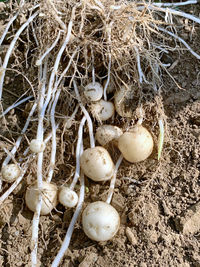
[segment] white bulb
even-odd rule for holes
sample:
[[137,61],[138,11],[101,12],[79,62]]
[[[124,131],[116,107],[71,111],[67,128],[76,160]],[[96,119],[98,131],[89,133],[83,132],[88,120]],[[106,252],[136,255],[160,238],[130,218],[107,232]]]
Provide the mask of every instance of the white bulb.
[[113,103],[109,101],[101,100],[100,101],[95,103],[91,105],[91,111],[94,117],[99,121],[103,121],[107,120],[113,116],[115,111],[115,109]]
[[43,151],[44,151],[45,147],[45,143],[37,139],[33,139],[30,143],[30,150],[34,153],[39,153]]
[[[45,182],[43,182],[42,196],[42,200],[41,215],[45,215],[49,214],[52,210],[52,209],[56,207],[57,203],[57,192],[58,194],[57,186],[53,184]],[[39,191],[38,190],[37,183],[35,183],[28,188],[27,189],[25,197],[26,204],[31,211],[35,212],[37,207]]]
[[118,140],[118,147],[121,152],[126,160],[132,163],[134,163],[142,161],[148,158],[152,152],[153,148],[153,140],[151,135],[147,129],[140,125],[136,125],[135,127],[128,132],[126,132],[122,135],[120,137]]
[[110,205],[106,203],[101,201],[97,201],[88,205],[84,211],[83,210],[82,221],[83,229],[86,235],[91,239],[97,241],[106,241],[111,239],[117,232],[119,228],[120,224],[120,218],[118,213],[115,209],[115,208]]
[[71,208],[76,206],[78,201],[78,196],[75,191],[71,190],[70,188],[66,187],[63,186],[60,191],[59,194],[59,202],[66,207],[67,207]]
[[1,172],[2,176],[2,180],[8,183],[12,183],[14,181],[19,177],[21,172],[19,166],[16,164],[10,164],[3,166]]
[[93,102],[97,101],[101,99],[103,94],[103,88],[100,83],[96,82],[92,83],[89,83],[85,88],[84,92],[85,96],[88,100]]
[[81,156],[80,163],[81,163],[81,167],[85,175],[89,177],[91,179],[95,181],[105,181],[111,179],[112,176],[114,171],[114,164],[108,152],[105,148],[98,146],[95,147],[86,149]]
[[103,125],[99,127],[98,126],[95,137],[97,141],[103,146],[104,146],[110,142],[113,141],[117,142],[118,138],[123,134],[123,132],[119,127],[111,125]]

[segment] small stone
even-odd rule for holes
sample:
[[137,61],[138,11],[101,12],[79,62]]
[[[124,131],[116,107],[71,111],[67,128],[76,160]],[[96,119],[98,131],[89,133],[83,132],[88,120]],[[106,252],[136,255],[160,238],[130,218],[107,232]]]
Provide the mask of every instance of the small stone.
[[126,227],[126,235],[130,243],[134,246],[137,244],[137,237],[136,239],[135,235],[131,229],[132,228]]
[[166,214],[164,215],[171,216],[173,215],[164,201],[162,203],[164,213]]
[[184,212],[179,216],[176,217],[175,220],[176,229],[184,234],[193,234],[199,231],[200,229],[200,202],[197,202],[197,203]]
[[157,243],[158,239],[158,235],[156,231],[151,231],[149,234],[149,240],[153,243]]
[[160,236],[163,241],[167,244],[170,245],[171,243],[171,235],[162,234],[161,236]]
[[122,183],[121,180],[117,179],[116,182],[115,188],[116,186],[116,188],[120,187]]

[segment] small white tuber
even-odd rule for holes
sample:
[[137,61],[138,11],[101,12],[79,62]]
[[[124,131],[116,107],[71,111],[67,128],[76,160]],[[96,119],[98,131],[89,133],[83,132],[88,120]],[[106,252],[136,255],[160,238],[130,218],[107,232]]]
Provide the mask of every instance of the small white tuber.
[[[42,204],[41,211],[41,215],[45,215],[49,214],[52,210],[52,209],[56,207],[58,201],[57,200],[57,195],[58,193],[57,186],[53,184],[49,183],[43,181],[42,198]],[[36,211],[36,207],[38,202],[38,197],[39,193],[37,185],[37,183],[35,183],[28,188],[27,189],[25,197],[26,204],[29,209],[34,212]]]
[[30,143],[30,150],[34,153],[38,153],[43,152],[45,148],[45,144],[44,142],[37,139],[33,139]]
[[20,176],[21,172],[19,166],[16,164],[8,164],[4,166],[3,165],[1,172],[2,176],[2,180],[8,183],[12,183],[13,182]]
[[107,120],[113,116],[115,111],[115,109],[113,103],[109,101],[101,100],[100,101],[92,104],[91,107],[91,111],[94,117],[99,121],[103,121]]
[[116,144],[118,139],[123,133],[123,132],[119,127],[111,125],[103,125],[99,127],[98,127],[95,135],[96,139],[99,143],[100,145],[104,146],[110,142],[113,141],[115,141]]
[[97,147],[86,149],[81,156],[80,160],[82,171],[83,169],[84,174],[94,181],[105,181],[111,179],[112,176],[114,171],[114,164],[107,150],[104,148],[100,146],[95,146]]
[[121,152],[126,160],[133,163],[139,162],[144,160],[149,157],[152,152],[153,148],[153,140],[151,135],[147,129],[140,125],[136,125],[135,127],[128,132],[126,132],[122,135],[120,137],[118,140],[118,147]]
[[61,186],[61,190],[60,188],[58,199],[59,197],[59,202],[66,207],[67,207],[71,208],[76,206],[78,201],[78,196],[76,192],[67,187],[63,186],[62,188]]
[[82,221],[83,229],[86,235],[91,239],[97,241],[106,241],[111,239],[117,232],[119,228],[120,224],[120,218],[118,212],[111,205],[101,201],[97,201],[92,203],[88,205],[84,211],[83,210]]
[[84,94],[87,99],[88,100],[93,102],[97,101],[101,99],[103,94],[103,88],[100,83],[96,82],[92,83],[90,83],[85,87]]

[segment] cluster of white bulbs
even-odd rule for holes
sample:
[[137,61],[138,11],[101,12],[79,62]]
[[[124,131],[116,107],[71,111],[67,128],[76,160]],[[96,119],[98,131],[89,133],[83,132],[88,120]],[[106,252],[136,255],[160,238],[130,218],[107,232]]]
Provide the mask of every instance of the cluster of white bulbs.
[[[81,159],[81,167],[85,175],[96,182],[110,180],[113,175],[115,166],[110,155],[105,147],[111,142],[115,144],[121,152],[124,158],[129,162],[134,163],[142,161],[149,157],[153,149],[153,140],[151,135],[147,129],[140,125],[137,125],[129,131],[124,133],[119,127],[111,125],[103,125],[98,127],[96,133],[96,139],[101,146],[97,146],[84,150]],[[101,201],[97,201],[89,204],[84,211],[82,217],[83,230],[90,239],[97,241],[105,241],[111,239],[118,231],[120,223],[120,218],[118,212],[109,204]],[[101,99],[103,93],[103,89],[99,83],[92,83],[85,87],[84,94],[88,101],[96,103],[91,103],[91,110],[94,117],[100,121],[104,121],[110,118],[114,115],[115,109],[121,116],[130,117],[130,112],[124,114],[123,97],[124,99],[125,88],[123,88],[114,94],[114,99],[115,107],[111,101],[105,101]]]
[[[96,182],[100,182],[109,180],[113,177],[115,166],[109,153],[105,147],[111,142],[118,147],[125,159],[133,164],[144,160],[149,157],[153,149],[153,140],[151,135],[147,129],[140,125],[137,125],[130,130],[124,133],[119,127],[111,125],[101,125],[96,132],[96,139],[101,146],[92,147],[84,150],[80,158],[80,165],[83,172],[86,176]],[[105,241],[110,239],[115,235],[119,228],[120,222],[120,218],[118,212],[109,203],[98,201],[89,204],[83,212],[82,219],[83,229],[86,235],[90,238],[97,241]],[[98,121],[106,121],[114,115],[115,109],[119,114],[127,117],[131,113],[123,114],[123,106],[124,88],[120,91],[115,93],[114,100],[115,106],[112,102],[101,99],[103,95],[103,87],[97,82],[88,84],[85,88],[84,94],[91,107],[92,114]],[[68,187],[62,186],[59,191],[57,186],[51,183],[43,182],[42,189],[42,198],[41,215],[48,215],[56,206],[58,201],[67,208],[72,208],[76,206],[78,202],[78,196],[76,192]],[[3,166],[1,172],[3,181],[10,183],[16,180],[21,175],[21,170],[17,164],[8,164]],[[36,212],[39,195],[37,183],[35,183],[27,189],[25,197],[26,204],[31,211]],[[40,153],[44,151],[46,145],[41,140],[33,139],[30,143],[30,150],[34,153]]]

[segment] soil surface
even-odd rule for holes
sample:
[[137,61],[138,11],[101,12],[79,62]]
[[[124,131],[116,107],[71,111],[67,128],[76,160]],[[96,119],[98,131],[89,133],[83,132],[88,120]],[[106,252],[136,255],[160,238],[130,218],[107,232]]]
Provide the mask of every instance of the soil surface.
[[[200,267],[200,162],[199,158],[200,152],[200,62],[186,51],[170,53],[169,58],[173,63],[168,71],[175,80],[177,85],[167,74],[163,74],[163,85],[161,91],[162,102],[166,116],[167,130],[161,159],[158,163],[156,149],[150,158],[144,162],[136,164],[130,164],[124,160],[119,169],[115,191],[112,204],[120,214],[121,222],[119,232],[111,241],[98,243],[90,240],[83,234],[80,219],[76,225],[69,248],[65,255],[61,266],[68,267],[102,267],[131,266],[148,267],[155,266]],[[30,249],[31,229],[33,213],[29,211],[24,202],[25,189],[32,179],[31,173],[15,190],[1,206],[0,213],[0,267],[30,266]],[[40,220],[39,243],[38,255],[40,262],[39,266],[49,266],[57,253],[64,237],[74,210],[66,210],[59,204],[56,209],[52,212],[51,216],[41,216]],[[178,34],[187,41],[196,52],[200,54],[200,27],[196,24],[189,23],[183,19],[186,24],[185,28]],[[104,200],[110,183],[97,184],[87,180],[87,186],[89,190],[86,194],[86,203],[97,200]],[[9,125],[12,136],[19,131],[20,125],[25,122],[20,109],[15,112],[10,114]],[[151,111],[147,116],[147,121],[144,122],[153,134],[155,142],[158,135],[158,130],[155,126],[156,116]],[[70,166],[61,165],[53,181],[61,185],[65,178],[62,173],[70,173]],[[4,96],[5,106],[17,99],[6,90]],[[184,9],[188,12],[192,12],[200,17],[200,8],[196,5]],[[8,82],[8,90],[13,86],[15,78],[9,77]],[[20,83],[12,91],[15,95],[20,95]],[[5,139],[0,137],[1,147],[6,146],[10,148]],[[117,124],[124,126],[124,120],[117,118]]]

